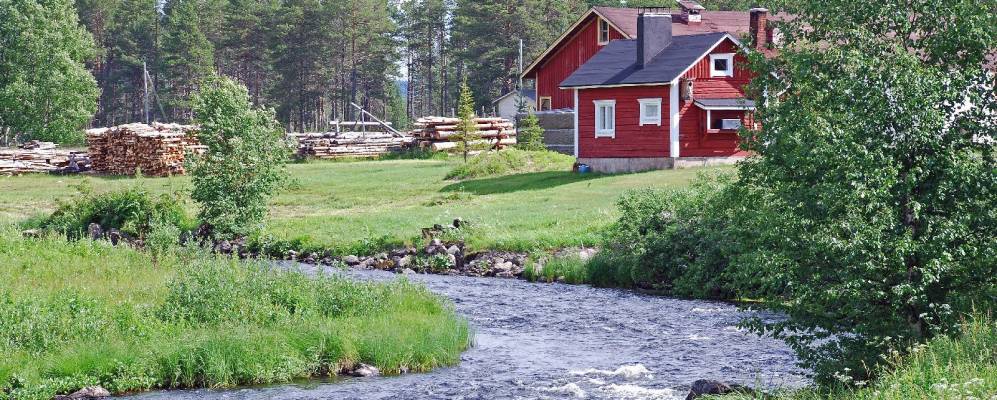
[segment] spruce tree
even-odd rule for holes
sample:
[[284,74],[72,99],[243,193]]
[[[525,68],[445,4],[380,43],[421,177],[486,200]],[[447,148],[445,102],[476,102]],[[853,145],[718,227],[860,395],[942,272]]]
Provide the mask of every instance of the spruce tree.
[[459,101],[458,115],[459,119],[455,133],[451,140],[457,143],[457,151],[461,153],[465,162],[467,161],[469,153],[477,148],[480,148],[480,141],[481,137],[476,126],[473,95],[466,81],[464,81],[461,86]]
[[538,118],[532,112],[528,112],[524,118],[520,120],[518,128],[518,133],[517,137],[518,141],[517,147],[524,150],[537,151],[545,150],[546,148],[543,142],[543,130],[539,125]]

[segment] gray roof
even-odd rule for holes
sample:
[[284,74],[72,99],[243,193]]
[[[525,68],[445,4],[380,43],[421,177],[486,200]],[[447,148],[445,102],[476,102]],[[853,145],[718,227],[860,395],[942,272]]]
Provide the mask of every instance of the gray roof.
[[[536,94],[535,89],[520,89],[519,92],[520,97],[528,98],[534,101],[536,100]],[[497,103],[507,97],[516,93],[516,91],[511,91],[499,97],[493,101],[493,104]]]
[[751,109],[755,109],[755,102],[752,100],[748,100],[744,98],[726,98],[724,99],[696,99],[695,104],[704,108],[730,108]]
[[663,50],[641,69],[636,67],[636,54],[637,40],[616,40],[612,41],[561,83],[560,87],[567,88],[574,87],[668,83],[681,75],[685,70],[696,62],[719,41],[729,35],[724,32],[681,36],[674,36],[671,44]]

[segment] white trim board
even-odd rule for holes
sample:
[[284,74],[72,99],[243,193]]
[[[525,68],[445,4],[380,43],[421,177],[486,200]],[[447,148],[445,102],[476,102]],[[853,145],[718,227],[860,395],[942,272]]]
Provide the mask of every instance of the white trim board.
[[671,83],[669,102],[670,110],[670,114],[669,123],[670,127],[669,146],[670,157],[674,158],[678,158],[680,154],[680,120],[679,103],[680,99],[679,90],[679,78],[675,78]]

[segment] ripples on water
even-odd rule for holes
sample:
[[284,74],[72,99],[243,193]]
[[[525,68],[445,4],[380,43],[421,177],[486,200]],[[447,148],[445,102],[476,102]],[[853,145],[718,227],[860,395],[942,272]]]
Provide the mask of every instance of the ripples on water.
[[[795,356],[782,342],[746,333],[735,326],[745,314],[726,303],[673,299],[644,295],[627,291],[558,284],[533,284],[521,280],[423,275],[415,275],[408,278],[424,284],[433,291],[452,299],[459,313],[468,318],[475,332],[475,346],[463,354],[460,365],[428,373],[376,378],[352,378],[330,382],[218,391],[208,390],[156,392],[137,395],[135,399],[205,399],[543,399],[585,398],[590,399],[683,399],[695,379],[715,379],[755,386],[799,386],[806,383],[802,371],[794,366]],[[345,273],[358,279],[393,280],[399,276],[379,271],[351,271]],[[305,272],[316,273],[318,267],[300,266]]]

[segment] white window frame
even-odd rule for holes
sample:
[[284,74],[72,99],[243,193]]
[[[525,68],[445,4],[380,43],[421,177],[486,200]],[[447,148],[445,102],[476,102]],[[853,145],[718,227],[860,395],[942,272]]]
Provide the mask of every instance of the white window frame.
[[[639,105],[639,126],[650,125],[654,125],[661,126],[662,106],[662,98],[644,98],[642,99],[638,99]],[[652,117],[649,117],[646,112],[646,107],[650,105],[657,106],[658,111],[656,116]]]
[[[537,110],[540,111],[548,111],[552,109],[552,97],[550,96],[540,96],[539,98],[538,96],[537,106]],[[547,103],[546,108],[544,108],[544,102],[546,99]]]
[[[716,54],[710,54],[710,77],[734,77],[734,53],[720,53]],[[723,71],[715,70],[715,61],[719,59],[727,60],[727,69]]]
[[[602,18],[598,18],[597,23],[597,41],[598,45],[604,45],[609,42],[610,34],[610,26],[608,21]],[[603,40],[603,34],[605,31],[605,40]],[[605,27],[605,30],[602,28]]]
[[[602,137],[615,138],[616,105],[616,100],[594,100],[595,110],[594,126],[595,128],[595,137],[598,138]],[[601,129],[599,127],[604,125],[602,113],[600,109],[603,107],[610,107],[612,111],[612,121],[611,128]]]

